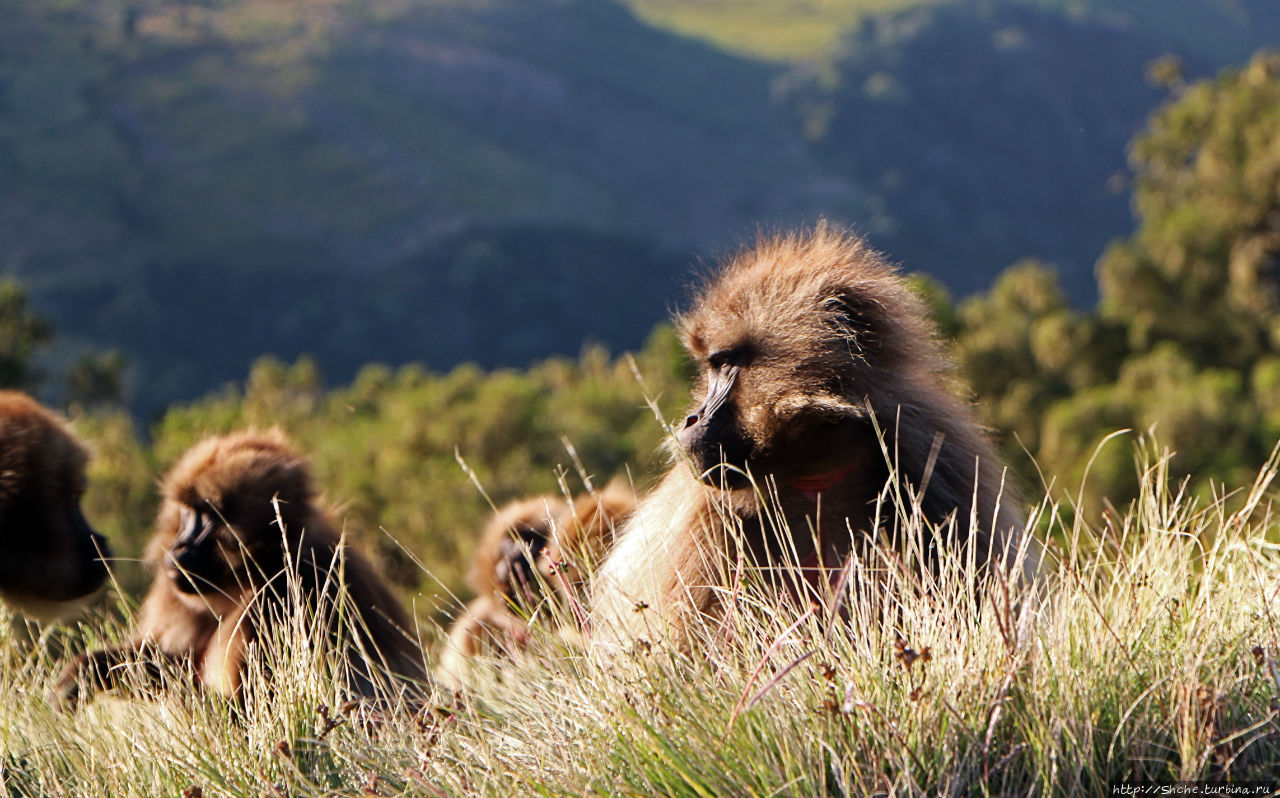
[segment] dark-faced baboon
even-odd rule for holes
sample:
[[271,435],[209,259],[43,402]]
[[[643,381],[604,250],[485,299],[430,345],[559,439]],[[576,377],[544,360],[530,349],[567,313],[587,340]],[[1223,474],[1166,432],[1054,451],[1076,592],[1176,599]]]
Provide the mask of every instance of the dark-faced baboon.
[[626,482],[615,479],[600,491],[589,492],[569,501],[555,494],[514,501],[500,509],[485,528],[477,545],[468,575],[468,583],[477,595],[453,624],[437,667],[439,676],[456,684],[464,681],[470,659],[487,647],[500,652],[511,652],[526,644],[529,618],[546,597],[558,602],[556,609],[539,614],[542,619],[572,618],[580,605],[579,589],[585,576],[612,543],[614,531],[636,504],[635,494]]
[[313,645],[339,647],[341,675],[353,695],[382,696],[425,681],[423,658],[408,614],[361,554],[348,545],[320,510],[307,465],[278,432],[237,434],[208,439],[189,450],[173,468],[163,483],[163,501],[146,557],[157,573],[139,612],[133,643],[126,647],[92,652],[71,665],[58,683],[57,698],[72,705],[89,697],[81,691],[114,686],[125,662],[142,662],[144,673],[161,674],[160,662],[189,671],[202,688],[232,697],[240,693],[250,651],[283,634],[299,634],[298,617],[318,638]]
[[81,512],[80,501],[85,488],[86,450],[59,419],[28,396],[13,391],[0,391],[0,595],[28,615],[52,619],[75,609],[102,586],[108,574],[105,561],[109,554],[104,538],[91,529]]
[[692,309],[678,320],[685,346],[699,369],[695,405],[678,427],[678,461],[620,531],[620,540],[592,584],[592,637],[606,646],[625,639],[668,640],[686,649],[692,623],[719,613],[728,592],[722,566],[725,560],[777,565],[788,558],[808,573],[841,565],[855,547],[892,534],[892,492],[918,507],[923,518],[940,529],[947,546],[971,540],[980,560],[1004,555],[1023,533],[1016,500],[1004,493],[1003,466],[959,393],[925,308],[894,269],[860,239],[821,224],[812,232],[767,238],[736,257],[702,288]]

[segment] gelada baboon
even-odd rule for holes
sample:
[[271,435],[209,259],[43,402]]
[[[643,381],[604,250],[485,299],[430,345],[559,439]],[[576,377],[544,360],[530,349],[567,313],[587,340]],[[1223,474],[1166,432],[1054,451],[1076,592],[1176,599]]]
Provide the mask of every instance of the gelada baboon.
[[465,680],[470,658],[487,648],[496,652],[510,652],[526,644],[529,618],[547,595],[560,603],[554,610],[538,613],[542,619],[572,618],[582,602],[578,593],[585,576],[612,543],[614,531],[636,504],[635,494],[627,482],[616,478],[602,490],[579,495],[571,502],[556,494],[518,500],[501,507],[485,528],[477,544],[468,575],[468,583],[477,595],[453,624],[436,669],[441,678],[456,684]]
[[[1021,538],[1023,525],[1014,498],[1003,491],[1003,466],[950,378],[950,366],[924,307],[896,271],[860,239],[822,223],[813,231],[766,238],[736,257],[702,287],[691,310],[677,320],[686,349],[698,368],[694,407],[677,427],[678,461],[619,532],[619,542],[593,581],[591,633],[606,651],[623,640],[667,641],[687,650],[692,624],[720,614],[725,594],[723,562],[780,563],[788,551],[808,580],[844,563],[854,547],[889,533],[893,504],[886,501],[877,520],[875,499],[892,483],[935,526],[953,518],[948,545],[971,539],[980,559],[1001,555]],[[739,538],[726,529],[737,524],[743,530]]]
[[[163,500],[146,558],[157,573],[141,607],[131,645],[82,655],[59,680],[55,697],[68,707],[88,699],[90,691],[116,686],[120,675],[131,670],[154,678],[175,669],[189,671],[201,688],[233,697],[239,693],[248,664],[248,654],[270,638],[294,631],[297,617],[320,635],[321,646],[340,645],[341,676],[352,695],[383,697],[423,683],[427,674],[409,615],[361,554],[352,548],[319,509],[308,466],[278,431],[209,438],[190,449],[171,470],[162,486]],[[141,663],[141,668],[120,667],[128,663]]]
[[104,539],[89,526],[81,512],[80,501],[86,486],[87,451],[59,419],[28,396],[13,391],[0,391],[0,595],[26,614],[42,618],[57,618],[75,609],[102,586],[108,574],[105,563],[110,554]]

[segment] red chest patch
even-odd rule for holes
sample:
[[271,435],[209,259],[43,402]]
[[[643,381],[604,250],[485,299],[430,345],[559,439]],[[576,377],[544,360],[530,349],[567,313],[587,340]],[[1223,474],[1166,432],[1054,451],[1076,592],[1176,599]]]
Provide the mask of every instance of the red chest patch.
[[846,479],[856,467],[853,463],[834,470],[817,475],[793,480],[787,484],[798,490],[811,500],[816,500],[819,493],[828,490]]

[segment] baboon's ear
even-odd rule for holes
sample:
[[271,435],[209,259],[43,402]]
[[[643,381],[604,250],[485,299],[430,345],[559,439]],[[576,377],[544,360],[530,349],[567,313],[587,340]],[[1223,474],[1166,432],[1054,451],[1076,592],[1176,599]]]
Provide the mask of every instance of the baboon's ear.
[[875,303],[846,290],[825,291],[821,306],[827,324],[840,335],[848,339],[855,346],[855,351],[864,356],[873,354],[879,349],[879,344],[874,317],[877,308]]

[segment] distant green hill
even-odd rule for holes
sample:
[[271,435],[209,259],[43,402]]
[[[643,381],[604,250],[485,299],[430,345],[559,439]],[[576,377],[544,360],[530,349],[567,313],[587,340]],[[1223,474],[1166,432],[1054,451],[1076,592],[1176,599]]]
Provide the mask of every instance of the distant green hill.
[[[239,377],[257,355],[313,352],[326,373],[343,380],[366,360],[515,364],[556,352],[575,354],[584,338],[631,347],[681,298],[680,284],[697,261],[766,229],[828,216],[855,224],[910,268],[935,273],[961,294],[980,287],[1016,256],[1039,255],[1058,261],[1077,297],[1088,294],[1090,264],[1108,239],[1129,230],[1126,195],[1105,193],[1106,180],[1123,166],[1123,146],[1159,96],[1142,84],[1145,59],[1179,49],[1194,73],[1237,59],[1280,30],[1280,9],[1259,1],[1142,3],[1123,15],[1063,4],[756,4],[583,0],[280,3],[263,0],[0,0],[0,274],[18,276],[60,332],[62,358],[87,345],[124,348],[131,358],[135,407],[145,413]],[[735,29],[775,37],[774,45],[729,46]],[[817,30],[836,43],[818,46],[787,26]]]
[[[314,351],[329,373],[348,375],[365,360],[425,358],[444,366],[466,359],[495,364],[578,350],[584,337],[636,345],[663,314],[694,245],[715,246],[752,232],[757,221],[812,218],[826,182],[804,151],[784,109],[762,101],[775,70],[647,27],[613,3],[538,1],[385,5],[376,14],[355,3],[159,3],[128,6],[0,0],[0,13],[17,24],[0,26],[0,268],[23,279],[73,347],[85,342],[123,346],[132,353],[139,401],[156,407],[240,376],[257,354]],[[487,312],[510,305],[519,311],[493,318]]]
[[[782,62],[829,58],[842,48],[847,32],[873,16],[945,4],[948,0],[624,0],[640,17],[656,26],[708,41],[727,51]],[[1080,19],[1096,19],[1113,26],[1139,28],[1172,49],[1192,51],[1212,59],[1238,59],[1241,40],[1250,40],[1254,48],[1274,43],[1275,21],[1267,15],[1269,0],[1086,0],[1010,0],[1027,6]]]

